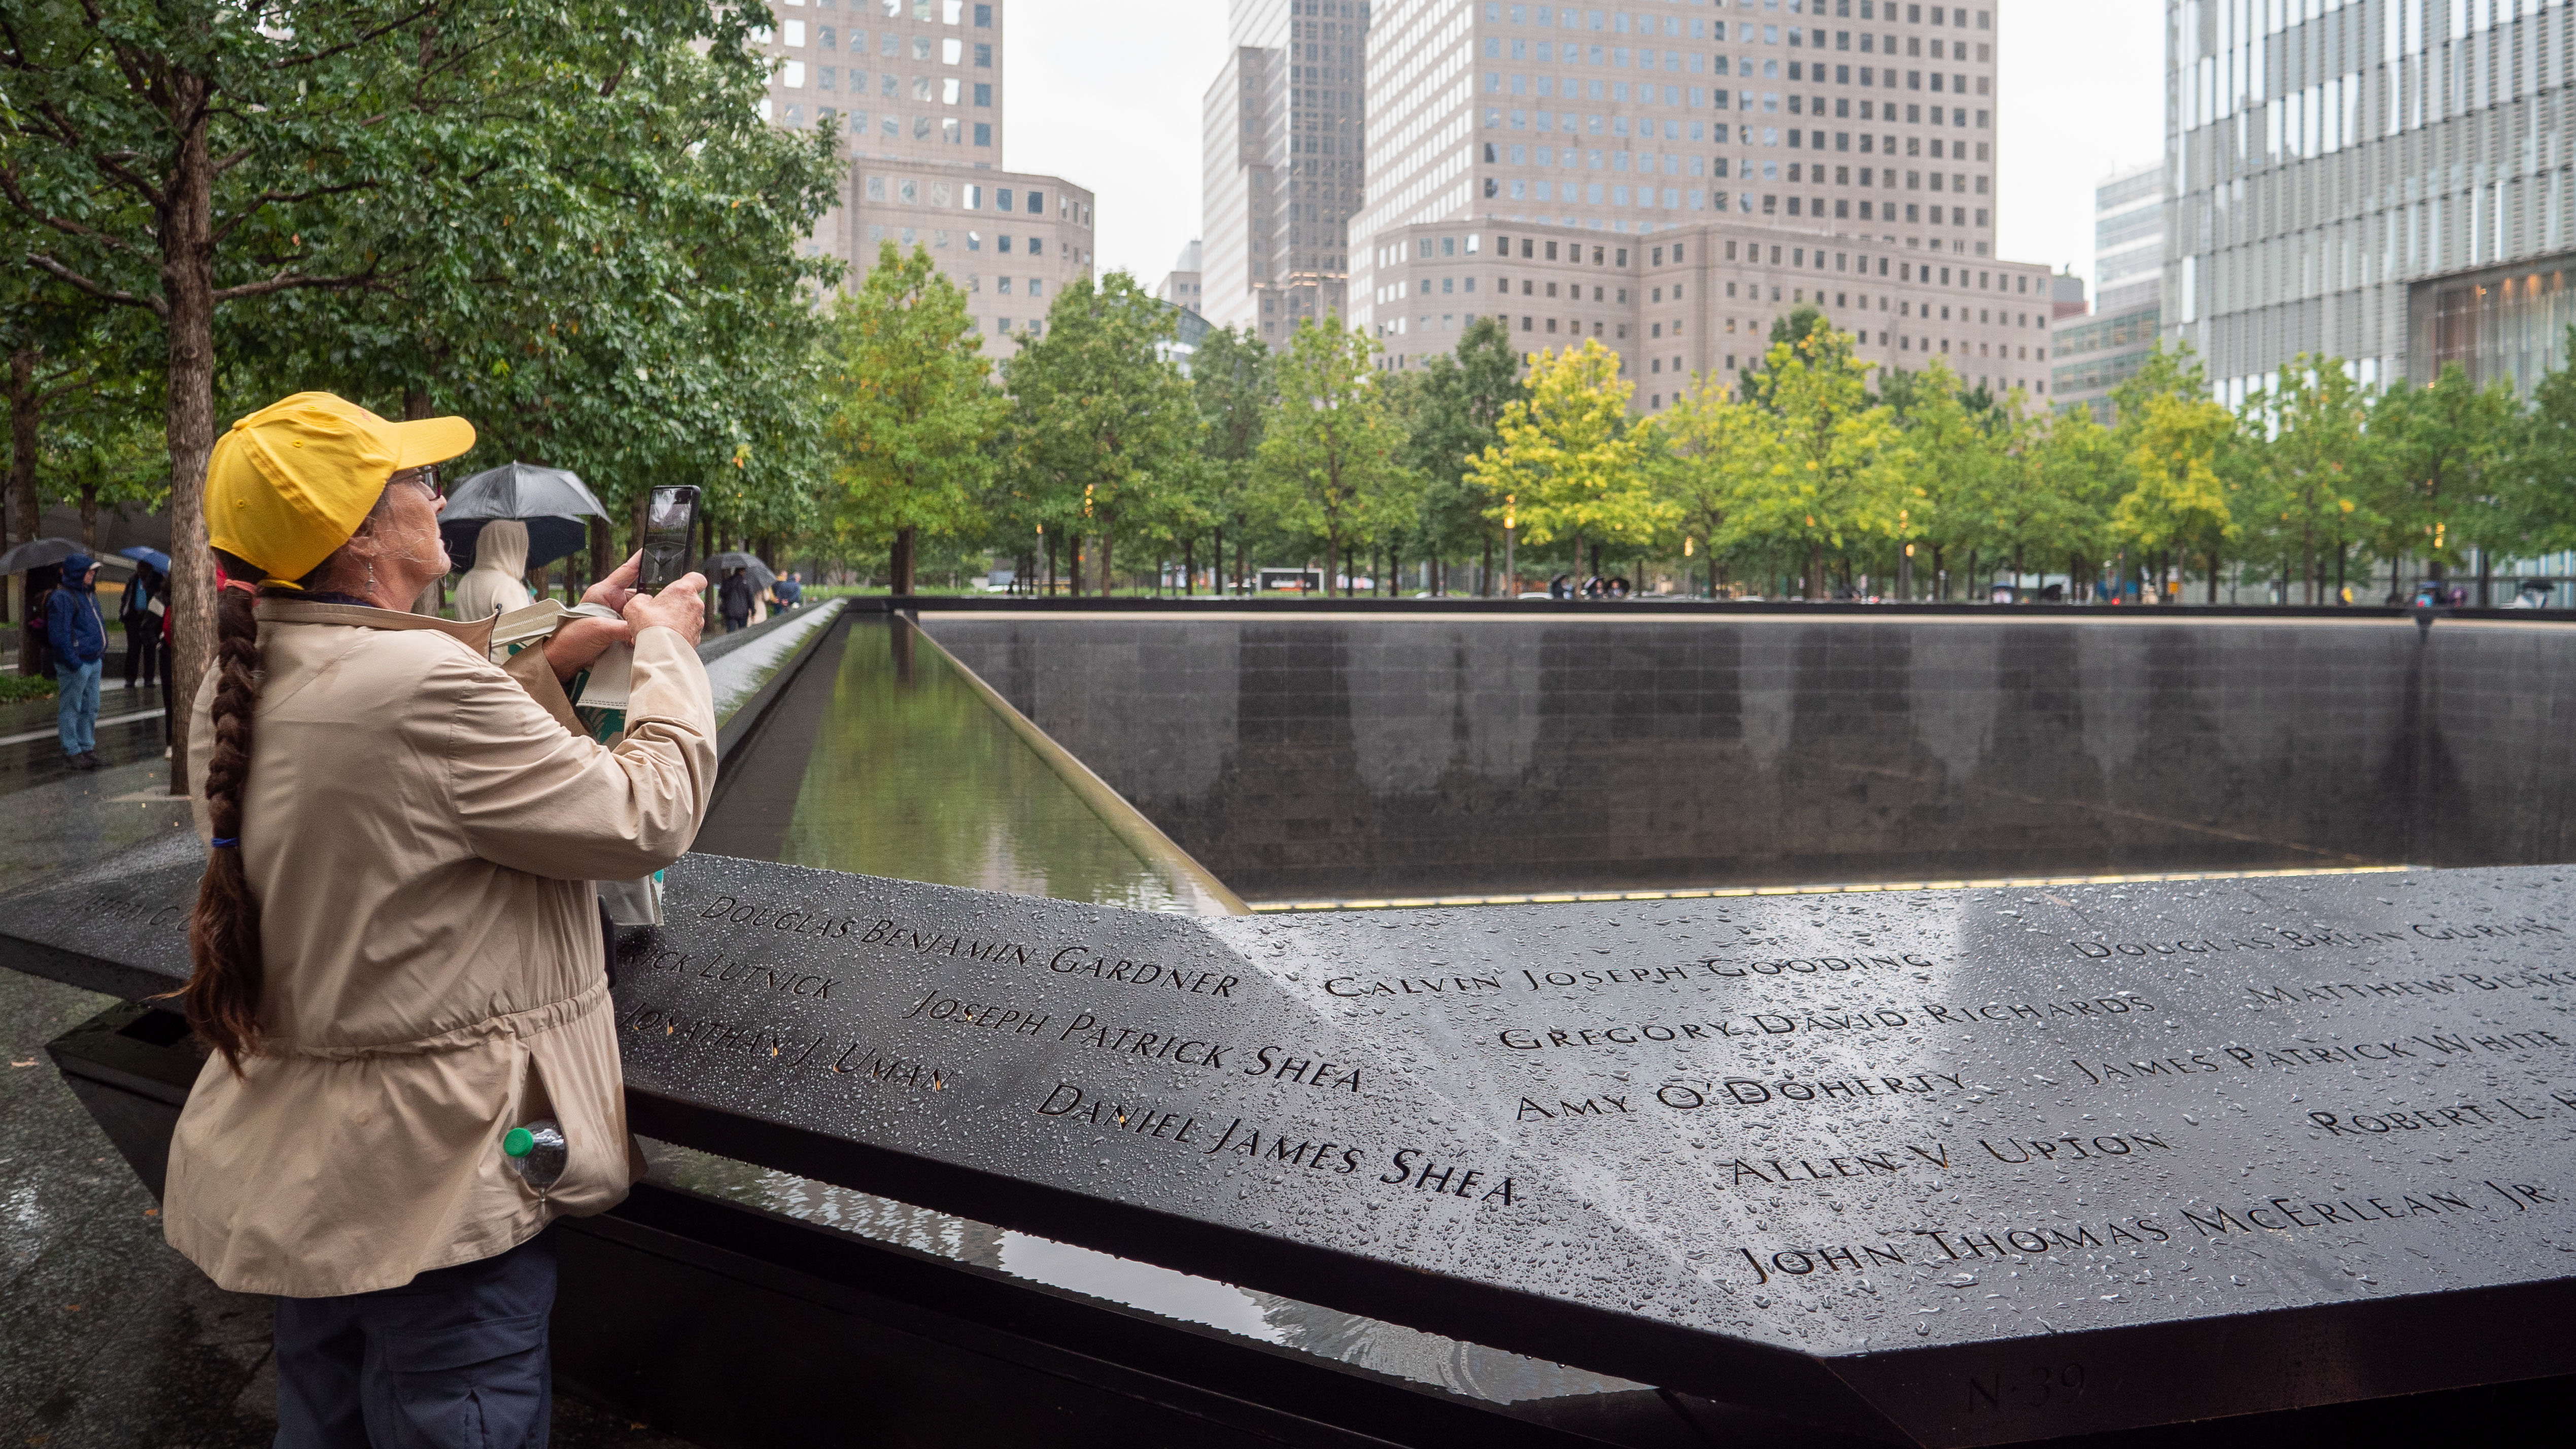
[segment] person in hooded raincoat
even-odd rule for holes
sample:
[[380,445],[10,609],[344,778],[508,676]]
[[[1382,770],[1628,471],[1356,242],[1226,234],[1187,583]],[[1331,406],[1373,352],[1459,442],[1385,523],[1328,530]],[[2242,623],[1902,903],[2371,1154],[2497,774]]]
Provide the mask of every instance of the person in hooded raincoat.
[[101,766],[94,746],[106,633],[95,595],[96,563],[84,554],[73,553],[63,561],[60,584],[45,599],[47,634],[58,684],[58,738],[68,761],[75,769],[92,770]]
[[474,566],[463,575],[454,589],[458,620],[476,621],[527,607],[534,601],[524,582],[530,538],[524,522],[501,518],[485,524],[476,538]]

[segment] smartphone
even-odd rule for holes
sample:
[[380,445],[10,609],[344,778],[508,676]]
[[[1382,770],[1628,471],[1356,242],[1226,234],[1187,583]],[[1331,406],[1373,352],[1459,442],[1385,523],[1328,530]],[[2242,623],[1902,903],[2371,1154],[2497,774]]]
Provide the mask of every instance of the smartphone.
[[693,544],[701,489],[695,486],[654,487],[649,497],[638,587],[648,592],[657,592],[688,571]]

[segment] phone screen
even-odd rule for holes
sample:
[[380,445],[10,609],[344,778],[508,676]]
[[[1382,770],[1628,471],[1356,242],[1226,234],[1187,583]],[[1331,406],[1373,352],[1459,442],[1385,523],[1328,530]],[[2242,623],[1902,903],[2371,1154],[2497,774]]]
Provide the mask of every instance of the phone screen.
[[639,588],[655,593],[686,572],[693,542],[700,489],[694,485],[653,488],[648,503]]

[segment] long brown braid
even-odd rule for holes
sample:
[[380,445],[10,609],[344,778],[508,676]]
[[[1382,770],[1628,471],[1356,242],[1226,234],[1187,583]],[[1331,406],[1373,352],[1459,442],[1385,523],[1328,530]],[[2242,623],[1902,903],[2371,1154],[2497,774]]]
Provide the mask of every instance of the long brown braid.
[[[257,1054],[261,1032],[258,1016],[264,980],[258,904],[250,889],[239,847],[261,662],[254,594],[247,588],[229,585],[220,590],[216,610],[215,666],[219,675],[210,708],[213,748],[201,785],[217,847],[210,849],[190,921],[191,976],[182,992],[188,1020],[199,1037],[221,1052],[238,1075],[243,1057]],[[228,578],[258,578],[260,570],[242,560],[218,553]]]
[[[258,1055],[262,1034],[259,1017],[264,985],[259,905],[249,886],[240,846],[257,700],[263,670],[252,590],[230,583],[218,592],[215,639],[216,688],[210,704],[212,751],[201,783],[213,839],[190,919],[191,976],[179,992],[192,1030],[223,1055],[238,1076],[245,1057]],[[266,597],[305,598],[337,581],[355,565],[346,544],[298,582],[298,589],[262,589]],[[266,572],[243,558],[215,550],[228,580],[260,579]],[[368,537],[386,514],[381,498],[356,537]]]

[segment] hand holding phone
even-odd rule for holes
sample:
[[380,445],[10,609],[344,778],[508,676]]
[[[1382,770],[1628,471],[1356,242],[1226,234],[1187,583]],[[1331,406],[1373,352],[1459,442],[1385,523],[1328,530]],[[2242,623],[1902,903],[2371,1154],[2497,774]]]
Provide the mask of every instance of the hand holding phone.
[[639,587],[647,593],[657,593],[687,571],[694,538],[701,490],[695,486],[654,487],[648,500]]

